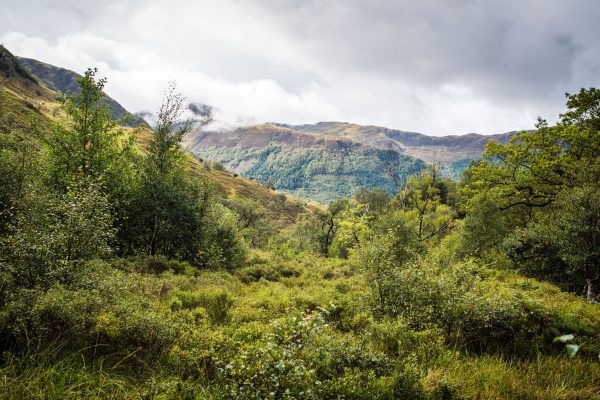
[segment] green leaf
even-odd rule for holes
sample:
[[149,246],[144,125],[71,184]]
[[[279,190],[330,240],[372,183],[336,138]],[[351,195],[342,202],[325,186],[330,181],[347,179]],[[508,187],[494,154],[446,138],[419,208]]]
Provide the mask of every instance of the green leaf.
[[575,344],[567,344],[565,347],[569,358],[573,358],[577,353],[579,349],[579,346]]
[[572,334],[566,334],[568,335],[563,335],[555,338],[553,342],[555,343],[558,342],[566,343],[567,342],[574,339],[574,335]]

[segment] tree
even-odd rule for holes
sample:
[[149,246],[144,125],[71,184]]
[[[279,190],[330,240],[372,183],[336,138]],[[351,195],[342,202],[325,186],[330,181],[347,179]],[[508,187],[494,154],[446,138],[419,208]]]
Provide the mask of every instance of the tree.
[[593,131],[600,131],[600,90],[593,88],[581,88],[579,93],[573,95],[566,92],[567,101],[566,105],[569,110],[565,113],[560,115],[562,124],[566,126],[576,125],[584,128],[588,128]]
[[376,310],[384,314],[393,300],[396,282],[395,277],[398,271],[411,262],[417,259],[424,249],[423,244],[416,235],[413,227],[406,219],[403,211],[398,210],[387,214],[377,222],[373,230],[375,232],[368,240],[362,241],[357,251],[353,256],[353,261],[367,273],[367,277],[377,303]]
[[338,224],[339,217],[346,208],[348,204],[348,200],[336,200],[330,204],[326,210],[320,209],[315,210],[314,215],[317,220],[321,230],[318,233],[318,237],[321,253],[327,257],[329,254],[330,247],[333,241],[339,225]]
[[370,189],[362,187],[353,195],[353,199],[357,201],[358,203],[366,205],[368,207],[368,211],[372,213],[378,213],[384,211],[391,199],[390,194],[379,189]]
[[350,254],[352,250],[358,246],[369,237],[371,233],[370,224],[373,216],[367,205],[359,203],[355,200],[351,200],[346,207],[341,213],[338,219],[338,227],[333,242],[332,250],[339,257],[347,258]]
[[297,220],[293,227],[293,236],[298,243],[299,250],[309,250],[318,252],[327,257],[331,252],[331,248],[339,228],[339,223],[343,212],[348,206],[348,200],[337,200],[329,204],[327,208],[319,208],[311,212],[303,213],[298,215]]
[[567,112],[561,115],[560,123],[552,127],[540,119],[535,132],[522,132],[515,135],[507,145],[491,142],[486,146],[485,159],[470,169],[470,183],[463,189],[463,194],[469,197],[465,229],[479,238],[487,236],[497,241],[498,235],[481,235],[485,224],[490,224],[490,220],[475,219],[484,198],[497,209],[488,211],[496,215],[494,228],[505,236],[502,247],[515,264],[527,274],[553,281],[570,290],[583,287],[589,301],[595,297],[595,288],[598,283],[598,198],[598,187],[600,180],[600,91],[591,87],[573,95],[567,94]]
[[[3,118],[2,100],[0,97],[0,235],[7,234],[10,230],[11,225],[15,223],[15,219],[23,203],[27,190],[27,186],[40,171],[40,163],[36,154],[38,150],[30,138],[21,132],[21,128],[10,124],[2,124]],[[33,135],[38,134],[38,127],[33,119],[27,129]]]
[[[147,149],[148,153],[141,162],[140,182],[129,209],[130,220],[129,229],[124,235],[127,253],[143,252],[150,256],[158,255],[185,260],[197,265],[234,267],[239,265],[245,256],[245,249],[233,219],[214,199],[215,187],[199,176],[191,176],[187,168],[187,159],[180,147],[181,140],[190,128],[189,123],[179,121],[183,111],[183,98],[176,90],[176,86],[171,83],[158,113],[158,119]],[[210,120],[208,115],[202,123],[206,123]]]
[[600,132],[599,128],[600,90],[583,88],[579,94],[568,96],[567,106],[569,110],[561,116],[561,123],[551,128],[544,120],[539,119],[534,132],[522,132],[515,135],[507,145],[494,142],[489,142],[483,155],[485,159],[471,169],[473,182],[465,189],[472,194],[487,191],[498,199],[501,210],[517,207],[525,209],[529,218],[533,218],[533,211],[550,205],[562,190],[592,183],[597,183],[600,170]]
[[257,228],[262,220],[265,218],[267,211],[257,201],[247,198],[237,198],[224,201],[226,206],[234,211],[237,216],[238,222],[240,229],[248,229]]
[[203,224],[212,200],[212,189],[200,179],[191,179],[185,170],[186,162],[185,156],[180,148],[180,142],[190,128],[189,123],[181,123],[179,119],[183,111],[183,97],[176,92],[176,86],[171,83],[158,113],[158,119],[148,146],[148,152],[141,163],[140,183],[130,208],[131,221],[130,228],[126,235],[133,238],[129,244],[129,251],[134,251],[142,247],[148,255],[164,254],[168,257],[178,257],[191,261],[195,261],[203,235]]
[[583,293],[590,302],[596,299],[596,288],[600,281],[600,193],[597,188],[585,187],[562,192],[551,206],[535,220],[523,228],[518,229],[505,240],[504,246],[512,260],[527,274],[554,282],[567,290]]
[[440,189],[445,187],[438,177],[438,169],[434,166],[430,170],[423,173],[418,177],[412,176],[407,183],[406,187],[399,195],[396,200],[404,211],[406,218],[412,222],[418,238],[422,241],[428,241],[434,238],[439,237],[449,229],[453,214],[453,210],[448,206],[442,203],[441,196],[444,192]]
[[107,198],[96,185],[88,185],[84,182],[69,189],[67,193],[56,198],[50,194],[38,191],[30,191],[27,210],[20,213],[12,233],[4,243],[9,250],[8,261],[12,275],[19,286],[31,287],[54,281],[68,282],[74,273],[88,260],[109,255],[112,251],[109,245],[115,234],[111,212]]
[[233,211],[237,219],[237,225],[241,233],[252,246],[259,247],[267,243],[269,236],[271,236],[276,228],[273,223],[275,222],[267,218],[268,211],[255,200],[248,198],[236,198],[232,199],[226,199],[222,202],[226,207]]
[[104,94],[103,89],[106,82],[105,78],[96,80],[97,69],[89,68],[78,81],[82,93],[76,95],[68,96],[62,106],[68,117],[68,122],[55,125],[52,133],[46,141],[49,157],[50,180],[52,185],[62,192],[66,192],[71,184],[82,179],[87,180],[102,181],[105,191],[114,193],[119,191],[116,187],[126,175],[128,168],[134,137],[126,138],[122,130],[118,129],[118,122],[112,120],[112,112],[109,105],[103,101]]

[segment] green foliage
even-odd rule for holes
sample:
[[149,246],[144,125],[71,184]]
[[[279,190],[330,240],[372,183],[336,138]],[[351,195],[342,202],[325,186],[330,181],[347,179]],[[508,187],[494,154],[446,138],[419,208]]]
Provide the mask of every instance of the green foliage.
[[115,233],[112,227],[112,217],[107,199],[95,185],[74,187],[58,199],[49,198],[35,192],[30,196],[41,196],[31,201],[44,202],[44,206],[34,203],[29,212],[20,214],[14,228],[14,232],[5,239],[7,248],[8,268],[17,283],[29,287],[58,280],[64,282],[68,281],[72,273],[79,269],[84,262],[93,258],[108,256],[111,252],[109,245]]
[[378,213],[383,212],[391,199],[390,194],[379,189],[374,189],[370,190],[362,186],[358,191],[354,193],[353,198],[357,203],[366,205],[368,207],[368,211],[374,213]]
[[301,274],[300,270],[291,263],[282,263],[284,262],[275,263],[268,259],[261,258],[256,256],[249,260],[248,261],[248,266],[237,270],[236,275],[240,281],[247,284],[260,281],[262,279],[272,282],[278,282],[283,278],[296,277]]
[[192,292],[183,291],[176,289],[172,292],[172,298],[171,309],[177,309],[184,308],[192,310],[198,307],[204,308],[213,323],[217,324],[227,322],[229,318],[229,309],[233,306],[234,302],[230,294],[226,290],[213,288],[211,289]]
[[292,227],[293,231],[292,235],[296,243],[296,247],[300,250],[308,250],[320,252],[323,256],[329,256],[337,232],[339,228],[343,213],[348,207],[349,202],[345,200],[337,200],[324,209],[319,208],[309,213],[299,214],[296,224]]
[[[39,160],[32,156],[37,150],[34,142],[25,138],[20,129],[15,123],[6,120],[4,105],[0,93],[0,186],[3,190],[0,190],[0,235],[7,234],[14,223],[19,211],[24,207],[29,185],[33,177],[41,171]],[[39,134],[39,129],[33,120],[27,128],[34,135]]]
[[448,201],[448,189],[446,183],[438,177],[438,172],[437,167],[432,167],[432,169],[423,173],[418,177],[414,176],[410,177],[405,187],[396,199],[398,206],[406,212],[405,216],[413,225],[419,240],[424,241],[428,241],[438,238],[446,233],[452,220],[453,214],[451,207],[446,204]]
[[[404,158],[374,149],[341,148],[339,154],[322,148],[287,154],[275,145],[260,150],[228,153],[227,165],[254,160],[271,175],[257,178],[291,190],[310,178],[316,191],[333,182],[331,193],[355,194],[353,199],[336,201],[300,216],[291,228],[273,221],[270,208],[288,202],[283,194],[263,208],[239,190],[234,198],[220,199],[213,187],[187,170],[188,159],[178,146],[187,126],[178,121],[182,98],[171,89],[159,113],[159,123],[143,151],[135,154],[110,118],[101,101],[104,81],[95,81],[95,71],[81,78],[82,92],[64,105],[71,119],[47,137],[61,139],[40,148],[38,138],[45,130],[15,122],[0,108],[0,173],[0,251],[0,398],[217,398],[443,399],[462,398],[595,398],[599,386],[600,314],[598,304],[561,291],[567,289],[593,300],[598,282],[599,197],[598,192],[598,94],[593,88],[568,97],[569,110],[557,127],[541,126],[536,134],[520,134],[508,146],[490,145],[488,157],[464,173],[462,193],[434,167],[409,180],[399,179],[405,171],[421,172],[423,165],[404,165]],[[393,199],[384,191],[366,189],[375,183],[401,189]],[[524,278],[516,270],[539,279]],[[248,253],[246,241],[256,248]]]
[[560,194],[553,205],[543,214],[523,228],[517,229],[514,234],[508,237],[503,244],[505,250],[518,267],[528,274],[552,281],[572,291],[580,291],[584,287],[589,301],[594,299],[594,289],[600,282],[600,278],[598,244],[600,240],[600,198],[597,189],[585,187],[570,190]]
[[199,266],[234,269],[242,265],[245,257],[246,249],[233,217],[224,207],[216,203],[214,188],[205,181],[197,177],[191,178],[186,170],[186,159],[180,147],[180,143],[184,134],[189,130],[189,126],[177,124],[183,110],[183,98],[175,92],[176,87],[172,84],[158,113],[158,121],[149,146],[149,153],[144,159],[138,186],[126,212],[129,217],[128,226],[121,234],[125,253],[139,253],[141,248],[150,256],[161,254],[167,257],[184,260]]
[[326,325],[324,319],[320,312],[314,312],[309,314],[302,313],[298,315],[291,316],[282,321],[276,321],[272,323],[269,333],[252,345],[237,350],[234,358],[227,361],[221,361],[219,369],[228,398],[237,399],[261,399],[266,398],[289,399],[304,399],[319,398],[321,382],[302,355],[307,340]]
[[[561,123],[552,127],[540,119],[537,132],[529,133],[523,132],[514,136],[508,145],[488,143],[485,159],[471,169],[470,183],[462,190],[470,199],[467,207],[470,211],[465,224],[465,249],[468,253],[481,254],[481,246],[493,246],[505,252],[518,267],[527,274],[556,282],[568,290],[585,292],[588,301],[594,301],[599,278],[597,249],[599,236],[597,188],[600,164],[600,135],[598,119],[599,90],[593,89],[581,89],[578,94],[568,95],[567,112],[561,115]],[[491,215],[492,219],[484,219],[485,215]]]
[[386,170],[390,168],[403,180],[422,171],[425,167],[425,162],[396,152],[366,147],[351,147],[331,151],[325,148],[291,149],[272,144],[265,148],[254,148],[246,149],[238,146],[227,148],[203,148],[194,150],[199,157],[224,163],[231,170],[238,170],[239,166],[251,163],[250,167],[241,171],[242,176],[255,179],[259,182],[265,184],[270,180],[277,189],[300,197],[312,199],[327,204],[339,198],[349,198],[362,187],[380,189],[393,194],[397,189]]
[[112,120],[111,109],[103,100],[103,89],[107,79],[96,80],[97,69],[88,69],[78,81],[81,88],[81,94],[69,96],[63,106],[70,121],[66,124],[56,124],[51,135],[44,140],[48,148],[49,164],[49,175],[50,183],[59,190],[64,191],[80,179],[101,180],[109,192],[115,194],[122,190],[118,186],[123,185],[131,165],[131,149],[133,137],[127,139],[118,127],[117,122]]
[[356,247],[368,239],[371,233],[370,224],[374,213],[369,211],[369,206],[365,204],[361,204],[352,199],[347,205],[345,209],[340,213],[338,225],[334,237],[332,241],[330,253],[339,257],[348,258]]
[[240,233],[237,222],[234,215],[224,207],[218,204],[214,204],[208,211],[207,218],[207,224],[205,227],[205,240],[197,255],[198,259],[201,264],[211,268],[224,268],[231,271],[244,265],[247,254],[247,245]]
[[254,247],[264,247],[269,239],[275,232],[272,222],[267,219],[267,210],[256,201],[248,198],[235,199],[228,199],[224,201],[225,206],[232,210],[236,215],[239,229],[246,240],[249,243]]

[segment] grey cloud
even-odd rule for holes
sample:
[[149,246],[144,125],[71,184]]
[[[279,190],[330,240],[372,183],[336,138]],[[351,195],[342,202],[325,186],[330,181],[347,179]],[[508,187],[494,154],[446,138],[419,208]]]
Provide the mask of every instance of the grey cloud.
[[[200,73],[234,86],[259,80],[270,80],[289,93],[289,105],[296,111],[268,117],[283,122],[291,115],[299,116],[306,105],[294,97],[311,99],[315,96],[338,115],[406,129],[465,129],[457,123],[471,106],[486,111],[472,117],[474,129],[484,129],[491,132],[509,127],[522,128],[532,112],[550,118],[563,108],[563,92],[572,92],[583,86],[599,86],[600,58],[600,3],[590,0],[493,0],[351,0],[339,1],[317,0],[228,0],[191,2],[161,0],[105,2],[76,0],[58,1],[32,1],[6,0],[5,11],[0,13],[0,36],[12,31],[45,39],[51,44],[72,33],[85,33],[153,53],[152,62],[174,65],[190,73]],[[136,61],[122,54],[114,54],[113,45],[96,44],[87,51],[91,57],[125,73]],[[454,100],[444,91],[449,87],[466,93]],[[427,114],[435,115],[436,121],[427,121]],[[411,112],[394,113],[399,107]],[[365,104],[366,99],[376,100],[373,105]],[[150,66],[140,64],[135,67],[141,70]],[[461,100],[465,106],[454,109]],[[303,96],[310,87],[310,97]]]

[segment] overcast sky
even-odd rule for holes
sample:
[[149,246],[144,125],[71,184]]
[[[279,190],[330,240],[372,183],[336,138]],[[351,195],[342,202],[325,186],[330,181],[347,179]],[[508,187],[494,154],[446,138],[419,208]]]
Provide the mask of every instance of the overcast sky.
[[88,66],[97,66],[108,79],[107,92],[130,111],[156,110],[169,80],[175,80],[184,96],[191,101],[213,105],[222,124],[245,124],[259,122],[309,123],[334,120],[376,125],[437,135],[476,132],[485,134],[532,128],[538,115],[553,121],[564,108],[564,92],[573,92],[584,86],[600,86],[600,0],[419,0],[255,0],[178,1],[174,0],[89,1],[85,0],[2,0],[0,11],[0,41],[14,53],[81,72]]

